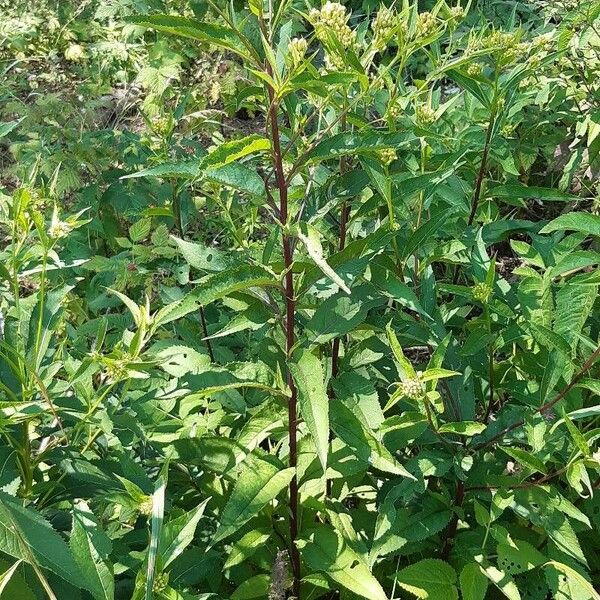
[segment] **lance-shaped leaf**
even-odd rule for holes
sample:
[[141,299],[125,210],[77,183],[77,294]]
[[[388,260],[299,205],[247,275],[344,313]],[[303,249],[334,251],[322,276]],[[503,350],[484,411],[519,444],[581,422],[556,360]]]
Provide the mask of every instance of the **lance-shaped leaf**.
[[32,509],[23,507],[11,497],[0,491],[0,550],[8,555],[51,571],[76,587],[88,589],[89,585],[75,561],[65,541],[51,526],[48,522]]
[[202,280],[198,283],[196,289],[186,295],[182,300],[175,303],[161,319],[162,325],[178,319],[197,310],[200,306],[204,306],[235,292],[254,287],[267,286],[276,286],[280,283],[262,267],[245,265],[237,268],[218,273]]
[[303,243],[310,257],[326,276],[327,276],[345,292],[350,295],[350,290],[343,280],[328,263],[324,256],[319,233],[317,229],[311,225],[306,223],[301,223],[292,229],[291,233],[297,236],[299,240]]
[[213,545],[231,536],[256,515],[288,485],[296,471],[292,468],[283,469],[281,463],[268,456],[260,457],[256,454],[251,454],[245,462],[222,513],[219,526],[211,541]]
[[194,509],[170,521],[163,526],[160,538],[158,553],[162,560],[163,569],[165,568],[182,553],[185,548],[192,542],[197,525],[203,515],[208,499]]
[[567,230],[580,232],[588,235],[600,237],[600,216],[591,213],[579,212],[572,212],[561,215],[553,220],[541,229],[539,233],[550,233],[556,231],[563,231]]
[[353,450],[358,459],[372,465],[376,469],[415,480],[414,476],[398,463],[387,449],[368,428],[364,426],[349,408],[340,401],[333,401],[331,405],[331,426],[336,435]]
[[111,541],[102,529],[95,516],[91,511],[85,501],[79,501],[73,509],[72,531],[70,538],[70,546],[75,560],[88,581],[90,590],[96,600],[114,600],[114,581],[113,568],[108,558],[111,551]]
[[246,56],[242,50],[243,46],[234,31],[222,25],[204,22],[194,19],[180,16],[155,14],[153,15],[132,16],[124,18],[126,22],[143,27],[150,28],[156,31],[173,35],[190,38],[230,50],[242,56]]
[[288,364],[298,391],[298,398],[300,406],[300,413],[306,424],[314,440],[318,456],[324,471],[326,468],[329,443],[329,400],[325,389],[323,368],[320,359],[307,350],[302,349],[300,357]]

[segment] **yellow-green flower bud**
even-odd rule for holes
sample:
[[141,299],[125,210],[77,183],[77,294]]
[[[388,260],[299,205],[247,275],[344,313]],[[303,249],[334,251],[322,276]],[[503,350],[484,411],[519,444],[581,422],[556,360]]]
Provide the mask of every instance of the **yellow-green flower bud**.
[[418,37],[427,38],[434,34],[436,32],[438,25],[437,21],[435,17],[432,13],[428,12],[423,12],[418,15],[416,25],[416,34]]
[[397,159],[397,154],[395,150],[391,148],[386,148],[379,151],[379,157],[382,163],[387,166]]
[[373,36],[373,42],[376,49],[383,49],[393,33],[397,23],[397,15],[390,9],[386,7],[382,7],[378,12],[372,23]]
[[289,50],[292,63],[294,67],[301,63],[306,53],[308,45],[306,39],[302,38],[293,38],[289,44]]
[[485,283],[481,282],[476,284],[476,285],[472,287],[472,294],[474,299],[479,301],[483,303],[487,302],[492,292],[492,288]]
[[436,120],[435,111],[429,106],[425,104],[419,104],[415,106],[415,120],[418,125],[427,126],[432,124]]
[[400,388],[403,395],[412,400],[421,400],[425,392],[425,387],[421,377],[421,373],[417,373],[415,378],[408,379],[400,384]]

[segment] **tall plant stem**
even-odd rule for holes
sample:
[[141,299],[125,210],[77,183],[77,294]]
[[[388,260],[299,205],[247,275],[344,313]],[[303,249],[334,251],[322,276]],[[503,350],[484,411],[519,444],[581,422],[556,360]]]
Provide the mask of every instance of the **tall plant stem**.
[[482,185],[487,168],[492,136],[496,119],[496,110],[493,108],[490,118],[486,134],[480,167],[476,178],[475,187],[471,203],[471,208],[468,220],[468,225],[471,226],[474,221],[479,204],[481,196]]
[[[279,213],[280,221],[285,228],[288,223],[288,187],[284,171],[277,116],[278,108],[274,90],[268,87],[270,103],[269,114],[270,131],[272,142],[272,151],[275,170],[276,183],[279,193]],[[293,250],[291,237],[283,230],[282,245],[285,274],[284,289],[286,312],[285,322],[286,354],[289,361],[295,342],[295,318],[296,306],[294,294],[294,283],[292,267],[293,259]],[[295,473],[289,486],[290,538],[290,557],[293,577],[292,588],[293,597],[300,600],[300,556],[295,543],[298,535],[298,481]],[[291,394],[288,405],[289,465],[295,470],[297,466],[297,390],[289,368],[287,374],[287,381]]]

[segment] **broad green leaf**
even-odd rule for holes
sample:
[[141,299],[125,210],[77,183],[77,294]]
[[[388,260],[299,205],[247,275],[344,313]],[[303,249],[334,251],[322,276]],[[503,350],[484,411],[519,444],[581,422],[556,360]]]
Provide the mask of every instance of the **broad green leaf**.
[[4,137],[16,129],[23,120],[24,117],[15,121],[7,122],[0,122],[0,139]]
[[211,539],[211,546],[229,537],[235,533],[246,523],[255,516],[287,486],[294,475],[294,468],[283,469],[277,462],[262,458],[255,454],[251,454],[243,464],[242,469],[220,517],[220,524]]
[[231,471],[235,466],[237,461],[236,457],[239,453],[243,453],[244,449],[235,441],[228,438],[211,435],[203,435],[205,436],[194,438],[182,438],[174,442],[173,445],[175,451],[173,459],[188,465],[198,465],[205,469],[222,475]]
[[329,445],[329,401],[324,382],[324,374],[320,359],[307,350],[302,350],[300,354],[295,354],[289,366],[293,379],[298,391],[298,398],[300,409],[300,414],[304,420],[314,440],[318,456],[324,471],[326,470]]
[[187,241],[174,236],[170,236],[176,243],[181,253],[188,264],[192,267],[201,271],[218,272],[225,270],[231,266],[232,260],[222,251],[216,248],[212,248],[200,243]]
[[512,575],[524,573],[544,564],[547,560],[547,557],[529,543],[523,540],[510,539],[497,545],[498,565],[500,569]]
[[459,577],[462,600],[484,600],[487,592],[488,584],[488,580],[482,572],[481,567],[475,563],[467,563],[462,570]]
[[429,368],[421,374],[421,379],[423,382],[436,381],[443,378],[453,377],[461,374],[457,372],[441,368]]
[[152,227],[152,219],[148,218],[144,218],[138,220],[133,224],[129,228],[129,234],[130,238],[133,242],[138,243],[142,241],[147,238],[150,234]]
[[479,555],[476,559],[481,565],[482,570],[490,581],[497,587],[508,600],[521,600],[521,595],[517,586],[511,576],[488,562]]
[[252,556],[253,554],[269,540],[271,533],[268,529],[254,529],[245,534],[241,539],[234,543],[231,551],[222,569],[227,569],[242,563]]
[[74,507],[73,512],[72,532],[70,538],[70,548],[76,561],[89,584],[89,589],[96,600],[114,600],[114,582],[113,567],[108,558],[111,552],[111,541],[102,529],[95,516],[84,501],[80,500]]
[[580,589],[585,591],[594,600],[600,600],[600,595],[594,588],[591,583],[584,578],[581,574],[571,567],[557,561],[551,560],[543,565],[546,569],[550,567],[560,572],[574,585],[575,589]]
[[32,509],[23,507],[13,498],[0,491],[0,551],[15,558],[51,571],[76,587],[87,589],[91,587],[82,573],[69,550],[67,544],[42,516]]
[[337,584],[345,588],[354,594],[370,600],[388,600],[386,595],[380,584],[370,571],[362,556],[356,552],[349,546],[341,535],[326,525],[322,525],[311,534],[308,539],[301,542],[302,558],[311,570],[325,573]]
[[267,574],[260,574],[251,577],[242,582],[230,595],[230,600],[242,600],[263,599],[268,597],[270,578]]
[[449,600],[458,600],[458,592],[455,585],[457,578],[455,570],[445,561],[438,559],[425,559],[401,569],[396,575],[396,580],[399,586],[418,598],[434,600],[443,598]]
[[199,168],[202,170],[211,169],[217,169],[250,154],[271,149],[271,142],[267,139],[259,135],[253,134],[243,138],[223,143],[203,158]]
[[485,424],[472,421],[464,421],[460,422],[453,422],[444,424],[437,430],[441,433],[451,433],[468,436],[473,436],[482,433],[486,428]]
[[411,255],[422,246],[424,241],[432,239],[436,231],[448,222],[449,217],[455,212],[455,208],[453,207],[436,213],[428,220],[417,229],[411,233],[406,242],[401,248],[401,258],[406,258]]
[[567,230],[580,232],[592,236],[600,236],[600,216],[591,213],[579,212],[572,212],[561,215],[553,220],[541,229],[539,233],[550,233],[556,231],[563,231]]
[[415,480],[414,476],[398,463],[384,445],[376,438],[375,434],[369,431],[346,405],[338,401],[332,401],[331,406],[331,427],[339,438],[352,449],[355,455],[362,461],[371,465],[376,469],[409,478]]

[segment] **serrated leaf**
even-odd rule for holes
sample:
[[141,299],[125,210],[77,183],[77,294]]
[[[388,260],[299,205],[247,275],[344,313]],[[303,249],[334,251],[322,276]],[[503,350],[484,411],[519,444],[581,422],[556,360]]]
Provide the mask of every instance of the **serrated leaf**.
[[125,18],[126,22],[142,27],[150,28],[160,32],[194,39],[228,49],[244,57],[247,55],[242,51],[243,46],[235,32],[224,26],[214,23],[209,23],[186,17],[170,15],[153,14],[155,15],[131,16]]
[[396,575],[396,580],[399,586],[413,595],[420,599],[436,600],[441,597],[447,600],[458,600],[458,592],[455,585],[457,578],[455,570],[445,561],[438,559],[425,559],[401,569]]
[[488,580],[482,571],[479,565],[475,563],[469,563],[464,566],[459,578],[461,594],[463,600],[484,600],[486,596],[488,585]]
[[510,539],[512,540],[499,543],[497,547],[498,561],[499,568],[511,575],[527,572],[543,564],[547,561],[547,557],[545,556],[533,546],[524,540]]
[[294,475],[295,470],[292,468],[282,469],[280,465],[255,455],[251,454],[243,464],[242,470],[234,485],[233,489],[220,517],[220,522],[216,532],[211,539],[211,546],[229,537],[235,533],[246,523],[255,516],[287,486]]
[[201,271],[218,272],[225,270],[231,265],[231,260],[226,253],[216,248],[212,248],[197,242],[191,242],[172,236],[171,237],[176,243],[181,253],[188,264],[192,267]]
[[324,274],[328,277],[346,293],[351,294],[350,290],[343,280],[328,263],[324,255],[319,233],[317,229],[311,225],[306,223],[301,223],[293,228],[293,232],[304,245],[310,257]]
[[580,232],[592,236],[600,236],[600,216],[591,213],[579,212],[572,212],[561,215],[553,220],[541,229],[539,233],[550,233],[556,231],[563,231],[567,230]]
[[208,500],[208,498],[194,509],[174,519],[163,525],[159,542],[158,553],[162,560],[162,565],[164,569],[182,553],[185,548],[192,542],[197,525],[203,515]]
[[320,359],[307,350],[302,350],[298,358],[294,356],[292,361],[288,364],[298,391],[298,398],[300,409],[300,413],[306,424],[314,440],[318,456],[324,471],[326,470],[329,444],[329,399],[326,392],[324,381],[324,374]]
[[150,234],[152,226],[152,220],[149,218],[144,218],[137,221],[129,227],[129,233],[130,239],[134,242],[140,242],[147,238]]
[[524,466],[534,471],[537,471],[543,474],[547,474],[547,470],[546,467],[542,461],[531,453],[519,448],[500,446],[500,447],[504,452]]
[[66,543],[42,516],[32,509],[22,507],[16,500],[0,491],[0,550],[8,555],[51,571],[76,587],[89,589],[89,585],[75,561]]
[[260,266],[243,266],[218,273],[202,280],[196,285],[196,289],[189,293],[171,309],[168,315],[160,320],[163,325],[198,310],[200,306],[204,306],[235,292],[254,287],[269,286],[278,286],[279,282],[268,272]]
[[253,153],[270,149],[272,143],[266,138],[257,134],[253,134],[243,138],[223,143],[203,158],[199,168],[202,170],[211,169],[217,169],[246,156]]
[[96,600],[114,600],[114,582],[113,567],[108,558],[111,552],[111,541],[101,528],[96,518],[84,501],[80,500],[74,507],[73,512],[72,532],[70,538],[70,548],[76,561],[89,584],[89,589]]
[[362,556],[352,549],[340,534],[327,526],[323,525],[310,535],[308,541],[302,543],[302,557],[311,570],[322,572],[326,573],[333,581],[353,593],[369,600],[387,600],[387,596],[379,583],[370,571]]

